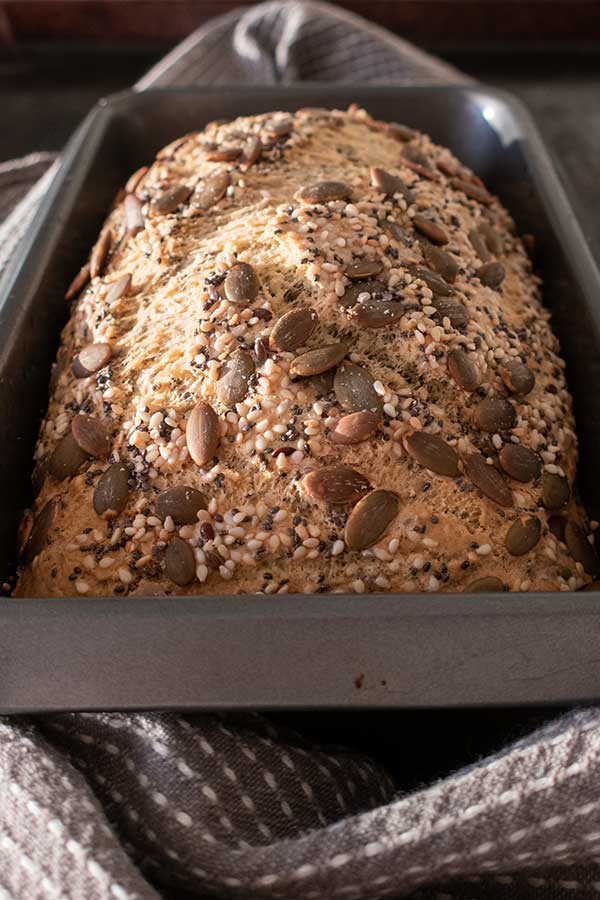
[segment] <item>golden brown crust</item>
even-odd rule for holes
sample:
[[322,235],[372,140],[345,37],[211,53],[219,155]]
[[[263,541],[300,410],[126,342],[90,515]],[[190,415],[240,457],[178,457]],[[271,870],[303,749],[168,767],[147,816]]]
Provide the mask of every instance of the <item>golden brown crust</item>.
[[[572,411],[557,345],[540,302],[538,282],[508,214],[463,165],[423,134],[401,144],[387,126],[354,109],[347,112],[312,110],[235,120],[175,142],[129,184],[140,204],[120,202],[110,214],[92,259],[95,276],[79,297],[64,332],[46,420],[42,426],[35,459],[47,462],[79,412],[98,418],[111,437],[110,459],[88,459],[71,478],[45,477],[35,505],[36,514],[55,497],[47,540],[36,530],[36,557],[21,568],[18,595],[356,591],[461,591],[477,580],[496,576],[507,590],[562,590],[580,588],[589,578],[548,525],[550,512],[542,506],[542,478],[553,474],[574,483],[577,451]],[[344,542],[345,521],[365,485],[342,505],[329,505],[304,476],[321,466],[351,467],[366,478],[371,488],[396,493],[399,512],[373,547],[351,551]],[[156,516],[157,494],[180,484],[205,493],[209,508],[197,510],[197,524],[181,524]],[[347,345],[346,369],[332,390],[333,370],[294,380],[290,363],[303,351],[339,343]],[[510,442],[537,452],[545,474],[525,483],[502,473],[499,451]],[[269,336],[278,317],[298,307],[312,307],[319,319],[313,330],[302,317],[282,331],[290,344],[306,329],[306,344],[284,352]],[[513,556],[504,544],[513,522],[534,516],[541,522],[539,542],[528,552]],[[109,364],[86,378],[73,374],[73,358],[91,343],[111,345]],[[355,412],[351,397],[371,411],[358,442],[331,439],[341,417]],[[186,424],[200,400],[216,412],[218,435],[211,415],[194,422],[194,457],[200,445],[215,455],[202,467],[192,460],[186,442]],[[126,505],[101,517],[94,511],[94,493],[104,470],[116,463],[130,467],[128,493],[116,466],[95,508]],[[532,390],[519,394],[506,372],[514,360],[526,364],[536,380]],[[475,410],[484,398],[506,399],[513,407],[494,432],[494,417],[507,404]],[[572,498],[558,513],[587,529],[583,509]],[[471,465],[479,487],[466,476],[467,459],[480,451],[497,472]],[[76,446],[62,445],[61,468],[79,465]],[[194,553],[196,573],[183,543],[173,544],[165,571],[165,553],[176,532]],[[423,430],[444,440],[407,443],[411,433]],[[346,495],[343,472],[331,489],[336,500]],[[388,516],[394,503],[364,505]],[[352,544],[362,545],[354,517]]]

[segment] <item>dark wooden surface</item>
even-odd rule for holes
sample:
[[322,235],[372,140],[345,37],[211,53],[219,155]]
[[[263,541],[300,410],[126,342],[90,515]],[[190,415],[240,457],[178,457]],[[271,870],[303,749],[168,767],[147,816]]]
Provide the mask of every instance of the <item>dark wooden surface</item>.
[[[507,40],[589,40],[600,37],[600,5],[594,0],[338,0],[337,5],[355,13],[361,14],[413,40],[474,42],[484,40],[502,44]],[[0,0],[0,41],[55,40],[83,39],[99,43],[108,40],[178,40],[210,17],[241,6],[252,6],[255,0]]]

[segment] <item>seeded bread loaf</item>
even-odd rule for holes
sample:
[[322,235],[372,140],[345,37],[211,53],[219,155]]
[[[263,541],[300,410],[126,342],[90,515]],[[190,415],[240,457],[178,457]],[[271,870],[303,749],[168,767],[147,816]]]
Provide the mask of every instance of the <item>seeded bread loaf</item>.
[[135,172],[116,202],[86,265],[66,293],[75,302],[54,370],[50,402],[36,452],[37,499],[22,521],[19,596],[230,593],[564,590],[585,587],[599,567],[585,515],[574,494],[577,442],[563,367],[525,248],[507,211],[450,152],[404,126],[386,124],[353,107],[347,112],[307,109],[212,124],[165,147],[150,166]]

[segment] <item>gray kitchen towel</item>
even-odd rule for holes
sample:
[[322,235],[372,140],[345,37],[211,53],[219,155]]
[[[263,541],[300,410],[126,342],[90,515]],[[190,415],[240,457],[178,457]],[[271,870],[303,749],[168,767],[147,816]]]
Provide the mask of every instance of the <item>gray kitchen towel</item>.
[[[322,746],[259,715],[75,714],[0,719],[0,900],[150,900],[154,898],[231,898],[235,900],[367,900],[386,897],[420,897],[424,900],[517,900],[533,896],[548,900],[600,894],[600,712],[593,709],[570,713],[493,756],[427,786],[402,792],[415,778],[403,777],[400,752],[394,784],[381,765],[360,753]],[[316,2],[273,3],[243,9],[209,22],[160,63],[136,86],[232,81],[350,80],[399,82],[463,80],[463,75],[384,31],[334,7]],[[51,155],[40,154],[0,166],[0,256],[0,274],[12,260],[53,174]],[[396,713],[394,745],[410,747],[415,735],[406,729],[406,714]],[[447,734],[431,733],[442,761]]]

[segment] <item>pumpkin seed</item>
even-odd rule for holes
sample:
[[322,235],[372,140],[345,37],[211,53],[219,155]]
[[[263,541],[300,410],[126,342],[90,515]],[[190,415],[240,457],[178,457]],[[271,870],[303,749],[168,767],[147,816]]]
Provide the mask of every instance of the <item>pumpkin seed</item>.
[[351,187],[345,183],[340,181],[322,181],[307,186],[301,189],[298,193],[299,199],[307,203],[318,204],[322,204],[330,201],[345,200],[351,195],[352,191]]
[[451,183],[454,188],[463,192],[468,197],[486,205],[490,203],[493,199],[486,189],[479,186],[471,182],[466,181],[455,177],[451,179]]
[[533,516],[524,520],[518,519],[512,524],[507,533],[505,540],[505,547],[512,556],[521,556],[529,552],[538,544],[541,534],[541,525],[540,521],[537,517]]
[[459,476],[458,456],[454,450],[440,435],[423,432],[415,432],[405,439],[405,445],[408,452],[419,464],[437,474],[449,477],[455,477]]
[[503,251],[503,243],[501,238],[493,227],[489,223],[483,222],[480,226],[479,230],[483,237],[490,252],[497,256],[501,255]]
[[447,296],[453,293],[452,289],[446,281],[435,272],[425,267],[421,266],[413,267],[408,268],[418,278],[424,281],[428,288],[435,294],[439,296]]
[[149,166],[142,166],[133,173],[125,184],[125,190],[127,194],[133,194],[140,186],[145,176],[149,170]]
[[227,299],[231,302],[249,302],[255,299],[260,289],[260,285],[257,274],[252,266],[247,263],[241,262],[235,264],[229,271],[224,282],[224,289]]
[[145,223],[142,210],[142,205],[139,199],[133,194],[127,194],[124,201],[125,224],[130,235],[134,236],[145,228]]
[[83,287],[87,284],[90,279],[90,263],[86,263],[80,270],[70,284],[65,294],[65,300],[69,301],[77,294],[81,291]]
[[228,171],[224,169],[218,169],[213,171],[200,180],[197,185],[191,198],[190,204],[193,208],[201,210],[208,210],[218,202],[225,194],[230,182],[230,176]]
[[162,194],[153,200],[149,205],[149,214],[153,216],[159,216],[171,214],[177,210],[179,206],[186,202],[192,193],[192,188],[186,185],[177,185],[167,190]]
[[132,278],[131,274],[126,273],[109,284],[105,299],[106,304],[109,305],[115,302],[128,293],[131,284]]
[[355,363],[347,361],[339,365],[335,373],[333,384],[336,400],[342,408],[352,413],[367,411],[374,413],[380,418],[383,414],[382,400],[374,387],[373,378],[366,369]]
[[415,229],[427,237],[433,244],[442,245],[448,243],[449,238],[442,227],[432,220],[420,214],[416,214],[412,219],[412,223]]
[[95,512],[100,516],[106,519],[114,519],[126,508],[129,496],[129,485],[130,469],[126,464],[119,462],[108,466],[98,481],[93,496],[93,504]]
[[353,280],[359,280],[380,274],[383,270],[383,265],[380,260],[372,259],[361,259],[350,264],[345,268],[344,273],[347,277]]
[[340,303],[345,309],[349,309],[355,306],[361,294],[366,293],[377,296],[383,295],[387,290],[387,286],[383,283],[376,280],[369,279],[349,285],[340,299]]
[[424,257],[429,267],[439,274],[447,282],[453,284],[460,269],[459,264],[452,255],[438,247],[425,243],[422,248]]
[[505,385],[511,392],[521,396],[528,394],[533,388],[535,384],[535,376],[528,366],[519,362],[514,362],[500,368],[500,375]]
[[334,443],[345,445],[355,444],[363,441],[372,436],[377,430],[381,421],[381,417],[379,413],[369,410],[362,410],[358,412],[353,412],[340,418],[336,424],[331,434],[331,438]]
[[396,140],[404,143],[412,141],[416,136],[416,132],[412,129],[404,125],[396,123],[388,123],[386,130],[388,135]]
[[575,561],[580,563],[588,574],[597,575],[600,570],[600,561],[593,546],[588,540],[586,534],[581,527],[571,521],[567,521],[565,528],[565,542],[568,550],[571,556]]
[[509,430],[515,426],[516,422],[516,412],[511,402],[503,398],[497,397],[487,397],[480,402],[475,409],[474,414],[474,422],[479,429],[486,432],[493,433]]
[[242,159],[240,165],[240,169],[244,172],[248,171],[260,158],[263,148],[261,140],[256,136],[250,136],[245,143],[243,148]]
[[90,278],[92,279],[100,275],[107,256],[112,244],[112,232],[109,226],[105,226],[101,232],[97,241],[92,250],[90,258]]
[[450,321],[452,327],[458,330],[465,329],[469,321],[469,314],[465,306],[455,301],[445,297],[433,297],[431,303],[435,308],[438,316],[443,319],[447,317]]
[[551,515],[548,520],[549,531],[560,541],[564,543],[565,541],[565,534],[566,520],[563,516],[557,515]]
[[351,467],[342,465],[330,465],[313,471],[304,476],[301,483],[306,491],[313,499],[323,502],[334,504],[354,504],[370,490],[370,484],[366,477]]
[[305,346],[306,342],[315,329],[318,321],[317,313],[312,307],[302,307],[293,309],[285,313],[275,322],[269,338],[269,346],[276,351],[292,351],[301,346]]
[[250,380],[255,373],[255,363],[250,353],[245,350],[237,350],[226,362],[223,373],[217,384],[216,389],[217,399],[227,407],[232,407],[241,402],[247,396]]
[[504,586],[501,580],[494,576],[485,576],[470,583],[464,590],[465,593],[490,593],[501,592],[504,590]]
[[30,563],[42,552],[47,545],[50,533],[56,524],[56,520],[60,503],[60,497],[52,497],[44,506],[35,518],[24,551],[24,562]]
[[472,246],[480,260],[485,263],[490,260],[490,252],[486,241],[480,229],[474,229],[469,232],[468,236]]
[[58,480],[62,480],[75,476],[89,457],[88,453],[80,447],[70,431],[60,440],[50,457],[48,463],[48,471],[52,476]]
[[106,458],[110,451],[110,437],[104,426],[98,419],[93,416],[79,413],[73,418],[71,429],[73,437],[81,449],[91,457],[99,459]]
[[427,159],[422,154],[415,152],[411,155],[416,158],[409,158],[407,149],[404,157],[400,160],[400,164],[410,169],[416,173],[421,177],[431,180],[435,180],[436,176],[431,168]]
[[381,538],[398,514],[399,506],[399,500],[398,495],[390,491],[379,489],[371,492],[364,497],[355,505],[346,522],[344,537],[346,545],[352,550],[363,550],[372,546]]
[[166,574],[171,581],[180,586],[185,586],[191,583],[195,579],[196,569],[195,556],[192,548],[189,543],[177,535],[171,538],[165,552],[165,570]]
[[447,364],[450,375],[462,389],[471,392],[475,390],[481,382],[481,373],[472,355],[466,351],[459,348],[449,352],[447,356]]
[[342,361],[347,352],[347,345],[342,342],[333,344],[307,351],[294,359],[291,364],[290,369],[290,373],[295,376],[306,377],[323,373],[337,365]]
[[415,199],[415,195],[400,177],[391,174],[382,168],[376,167],[370,168],[370,175],[371,185],[381,192],[392,198],[395,194],[400,194],[405,200],[408,205],[414,203]]
[[506,443],[502,448],[499,454],[499,459],[502,469],[512,478],[520,482],[526,483],[540,477],[542,466],[542,462],[537,453],[522,445],[517,445],[510,443]]
[[513,502],[512,491],[502,475],[492,466],[487,464],[484,456],[479,452],[466,457],[464,463],[467,475],[483,494],[501,506],[510,507]]
[[500,287],[505,277],[505,270],[503,265],[495,260],[484,264],[477,269],[475,274],[483,285],[496,290]]
[[542,477],[541,493],[542,497],[542,502],[545,508],[552,510],[560,509],[566,505],[570,498],[570,489],[568,479],[556,473],[551,473],[545,472]]
[[198,511],[207,509],[208,503],[206,496],[200,491],[187,485],[178,485],[162,491],[157,497],[155,505],[156,515],[164,521],[169,515],[176,525],[196,524]]
[[403,316],[405,311],[402,302],[396,296],[389,294],[383,297],[373,297],[365,300],[361,300],[349,311],[349,315],[363,328],[379,328],[386,327],[396,322]]
[[220,439],[220,425],[218,417],[213,408],[206,401],[200,400],[192,410],[186,428],[186,441],[188,450],[192,459],[198,466],[203,467],[214,458]]
[[109,344],[103,343],[91,344],[83,348],[77,356],[73,359],[72,368],[73,374],[78,378],[83,378],[88,377],[97,372],[107,364],[111,356],[111,348]]

